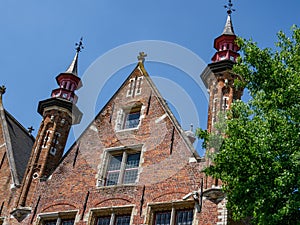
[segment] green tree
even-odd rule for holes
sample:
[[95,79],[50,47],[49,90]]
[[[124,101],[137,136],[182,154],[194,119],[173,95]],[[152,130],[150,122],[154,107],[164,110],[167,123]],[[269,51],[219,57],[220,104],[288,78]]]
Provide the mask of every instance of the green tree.
[[[252,224],[274,225],[279,224],[300,224],[300,122],[300,29],[293,25],[291,38],[282,32],[278,32],[278,41],[274,49],[260,49],[257,44],[249,40],[238,39],[238,43],[241,47],[242,54],[234,68],[234,72],[243,76],[245,80],[244,84],[252,97],[250,101],[246,103],[239,101],[234,102],[227,116],[226,125],[224,136],[226,136],[218,152],[213,158],[213,165],[205,169],[206,173],[223,181],[223,187],[228,199],[228,208],[232,213],[233,218],[237,220],[250,219]],[[199,136],[205,137],[204,132],[198,132]],[[237,86],[242,84],[237,82]]]

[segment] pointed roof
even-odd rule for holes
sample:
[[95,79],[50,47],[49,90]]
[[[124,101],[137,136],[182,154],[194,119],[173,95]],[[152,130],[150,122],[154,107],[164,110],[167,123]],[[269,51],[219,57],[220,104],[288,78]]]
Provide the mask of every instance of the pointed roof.
[[234,32],[234,31],[231,18],[231,14],[229,12],[227,18],[226,22],[222,35],[235,35]]
[[5,88],[3,85],[0,89],[0,121],[2,128],[2,132],[4,141],[3,145],[5,145],[10,168],[12,175],[12,181],[15,186],[19,186],[21,184],[29,159],[32,147],[34,143],[34,137],[10,114],[4,109],[2,101],[2,96],[5,92]]
[[78,76],[78,59],[79,51],[80,53],[83,48],[84,48],[83,43],[83,39],[82,36],[79,42],[79,43],[74,44],[77,46],[76,49],[76,53],[73,60],[68,68],[65,72],[66,73],[70,73],[74,75]]
[[78,76],[78,52],[77,50],[73,60],[72,61],[70,65],[66,71],[64,72],[66,73],[70,73],[76,76]]

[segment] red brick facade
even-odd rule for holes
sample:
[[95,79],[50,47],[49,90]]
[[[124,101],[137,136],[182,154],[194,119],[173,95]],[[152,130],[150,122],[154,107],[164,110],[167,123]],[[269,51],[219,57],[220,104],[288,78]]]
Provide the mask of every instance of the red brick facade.
[[[217,183],[212,179],[207,178],[202,171],[208,164],[208,159],[199,157],[186,133],[182,129],[145,69],[142,57],[127,79],[64,156],[62,156],[70,127],[74,121],[74,115],[78,117],[76,121],[80,121],[81,112],[70,111],[69,100],[77,86],[67,90],[61,86],[57,89],[50,99],[40,102],[39,111],[43,115],[43,120],[31,152],[26,171],[23,169],[24,176],[18,185],[12,185],[14,170],[11,169],[9,152],[6,148],[5,131],[3,124],[6,119],[2,117],[0,141],[0,224],[57,224],[96,225],[98,220],[109,221],[111,225],[122,219],[133,225],[147,224],[154,225],[156,221],[169,219],[169,224],[217,225],[227,224],[227,211],[225,205],[226,200]],[[234,98],[240,98],[243,90],[236,91],[231,87],[236,76],[228,72],[234,63],[229,60],[211,63],[201,76],[210,91],[210,98],[208,118],[208,130],[213,132],[213,118],[215,111],[222,111],[222,105],[230,105]],[[71,75],[63,72],[60,76],[66,76],[69,83],[76,79],[76,85],[81,85],[74,68],[70,67]],[[72,64],[77,66],[78,51]],[[68,99],[62,99],[63,93],[69,93]],[[214,108],[214,98],[217,98],[218,105]],[[225,104],[224,97],[229,101]]]

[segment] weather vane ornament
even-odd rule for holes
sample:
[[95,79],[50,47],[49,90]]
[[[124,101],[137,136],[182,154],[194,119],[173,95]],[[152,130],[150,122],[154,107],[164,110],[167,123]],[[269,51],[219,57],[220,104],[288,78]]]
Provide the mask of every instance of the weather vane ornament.
[[232,0],[229,0],[228,4],[223,6],[227,9],[228,16],[229,15],[236,10],[232,8],[233,6],[232,2],[230,1]]
[[76,47],[77,45],[76,50],[78,53],[81,52],[82,49],[84,49],[83,42],[82,43],[83,39],[81,36],[79,43],[76,43],[75,45]]

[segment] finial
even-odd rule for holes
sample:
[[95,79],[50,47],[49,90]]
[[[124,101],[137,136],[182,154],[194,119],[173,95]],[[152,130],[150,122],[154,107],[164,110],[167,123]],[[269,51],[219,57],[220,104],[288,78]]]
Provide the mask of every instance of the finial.
[[31,126],[26,129],[28,129],[28,133],[31,134],[32,134],[32,133],[35,129],[34,130],[33,126]]
[[6,89],[6,88],[3,84],[0,88],[0,95],[3,95],[5,93]]
[[229,0],[228,4],[223,6],[227,9],[228,16],[229,15],[236,10],[232,8],[233,6],[232,2],[230,1],[232,0]]
[[145,57],[148,57],[146,56],[148,55],[143,52],[139,52],[139,56],[138,54],[137,59],[140,60],[138,61],[143,63],[145,61]]
[[82,49],[84,49],[83,43],[82,40],[83,42],[83,37],[81,37],[79,43],[75,43],[75,46],[77,46],[76,49],[77,53],[81,52]]
[[190,131],[193,132],[193,124],[190,124]]

